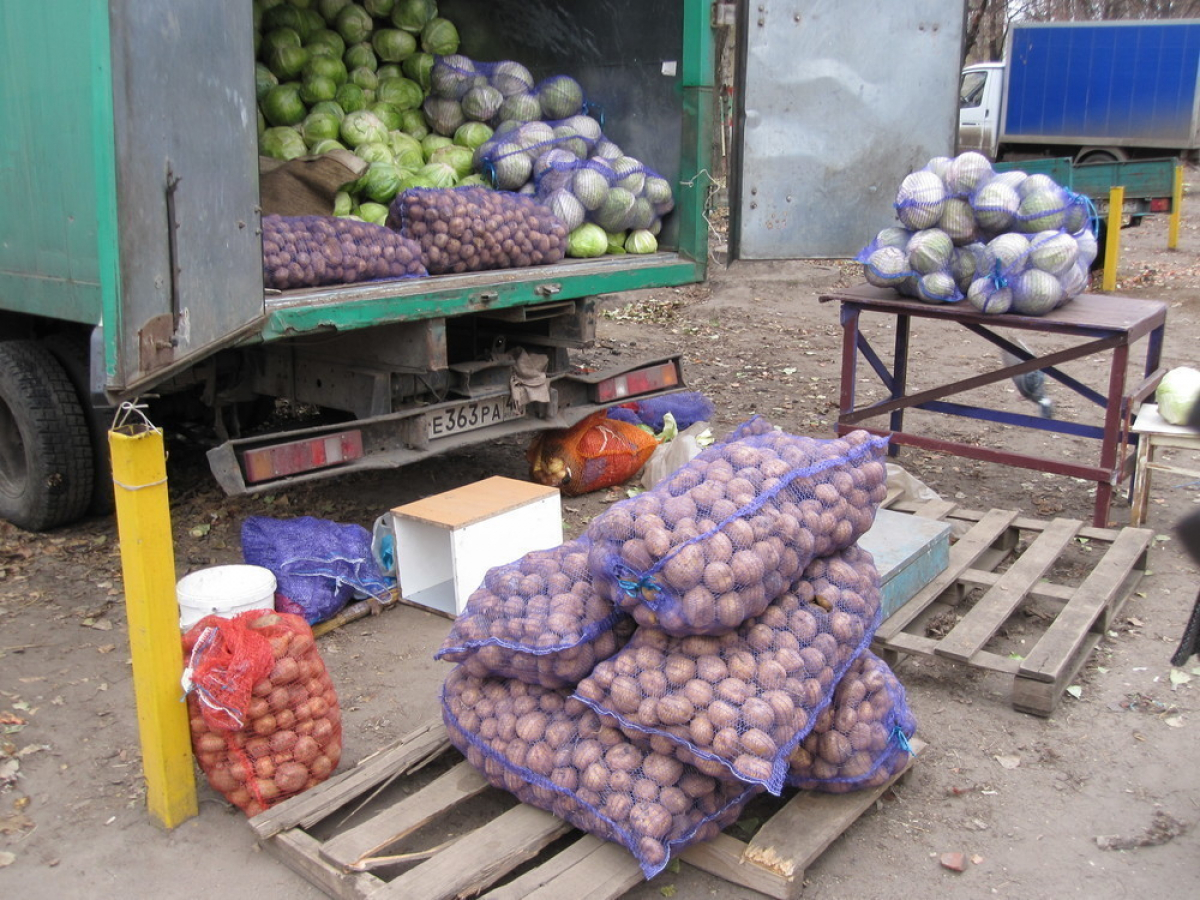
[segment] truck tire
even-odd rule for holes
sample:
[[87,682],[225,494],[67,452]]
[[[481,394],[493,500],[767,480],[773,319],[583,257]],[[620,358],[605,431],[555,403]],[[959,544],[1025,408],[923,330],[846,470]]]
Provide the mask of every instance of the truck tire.
[[1122,162],[1128,159],[1128,155],[1122,148],[1114,148],[1105,147],[1101,148],[1086,148],[1077,155],[1074,161],[1075,165],[1094,163],[1103,163]]
[[72,382],[49,350],[35,341],[0,341],[0,517],[28,531],[43,531],[78,519],[85,513],[92,498],[94,479],[94,463],[87,422]]
[[41,341],[62,366],[73,386],[88,425],[94,464],[94,483],[92,497],[87,511],[89,515],[106,516],[114,512],[115,498],[112,480],[108,436],[115,412],[112,407],[96,407],[92,405],[90,383],[89,344],[87,334],[83,332],[61,332],[44,337]]

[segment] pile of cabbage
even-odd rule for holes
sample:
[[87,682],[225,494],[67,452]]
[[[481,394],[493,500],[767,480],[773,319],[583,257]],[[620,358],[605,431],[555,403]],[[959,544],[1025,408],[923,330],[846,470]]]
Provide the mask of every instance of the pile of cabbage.
[[902,180],[895,204],[900,225],[884,228],[858,256],[868,282],[931,303],[966,302],[985,314],[1044,315],[1085,291],[1098,248],[1088,200],[1065,189],[1048,176],[1017,171],[995,172],[985,156],[969,151],[953,158],[937,157]]
[[[568,75],[555,75],[536,82],[528,67],[516,61],[478,62],[458,54],[459,32],[453,22],[439,15],[437,0],[253,0],[260,153],[283,160],[347,149],[368,164],[362,175],[339,191],[333,214],[384,224],[391,202],[406,189],[474,185],[538,195],[572,230],[567,253],[574,256],[656,251],[661,218],[674,206],[670,183],[602,137],[599,123],[586,114],[582,86]],[[587,196],[595,209],[581,210],[575,194],[537,190],[532,157],[526,161],[524,177],[516,184],[511,176],[515,160],[498,161],[493,149],[519,139],[522,161],[536,143],[584,162],[603,173],[592,181],[605,189],[598,205],[596,190]],[[600,213],[611,186],[615,195],[607,217]]]
[[[576,235],[576,256],[603,255],[613,236],[617,246],[640,253],[643,242],[655,247],[663,216],[674,207],[670,183],[604,135],[599,121],[589,114],[582,86],[568,75],[554,75],[536,84],[529,70],[515,61],[482,62],[457,54],[438,58],[433,66],[431,94],[423,106],[431,127],[442,135],[487,123],[492,127],[474,152],[474,164],[497,189],[535,195]],[[594,244],[599,252],[590,252],[586,244]],[[599,228],[580,230],[585,223]]]

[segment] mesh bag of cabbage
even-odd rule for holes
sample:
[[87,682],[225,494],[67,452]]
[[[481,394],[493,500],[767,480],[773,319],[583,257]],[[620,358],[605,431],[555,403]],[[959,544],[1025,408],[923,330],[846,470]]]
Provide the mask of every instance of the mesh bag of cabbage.
[[1010,313],[1029,316],[1041,316],[1059,307],[1086,290],[1090,279],[1090,267],[1098,252],[1098,245],[1092,229],[1085,227],[1074,234],[1065,229],[1048,230],[1032,234],[1005,231],[985,244],[986,259],[990,262],[971,282],[966,291],[967,301],[976,309],[987,314]]
[[475,678],[459,667],[446,679],[442,692],[443,717],[450,740],[493,785],[508,791],[527,804],[548,811],[594,836],[623,845],[638,859],[647,880],[662,870],[674,855],[689,845],[711,839],[733,822],[759,787],[710,777],[672,757],[670,747],[656,748],[647,740],[633,741],[616,728],[603,725],[596,713],[564,692],[512,680]]
[[[500,123],[492,137],[477,148],[474,157],[476,167],[492,185],[503,190],[534,189],[538,175],[554,161],[564,166],[585,162],[592,156],[603,140],[599,122],[587,115],[580,114],[556,121],[532,121],[510,120]],[[602,194],[606,190],[608,167],[601,162],[596,165],[596,172],[603,180],[591,178],[592,190]],[[586,185],[590,176],[584,176],[580,183]],[[585,194],[581,201],[592,195]]]
[[908,706],[903,685],[883,660],[867,650],[854,661],[838,683],[831,703],[818,716],[811,731],[793,750],[788,760],[787,784],[808,790],[839,793],[861,790],[881,785],[903,770],[913,752],[909,742],[916,730],[916,722]]
[[987,261],[984,245],[978,241],[960,243],[939,226],[914,232],[900,227],[890,227],[882,230],[855,258],[864,266],[864,276],[869,283],[878,287],[891,287],[899,293],[933,303],[961,302],[971,281],[985,270]]
[[462,54],[436,56],[430,71],[430,95],[434,98],[457,101],[461,106],[464,119],[482,122],[527,121],[563,119],[581,113],[587,106],[583,88],[575,79],[565,75],[550,76],[535,84],[532,74],[523,64],[510,60],[487,62],[476,60]]
[[670,183],[658,173],[635,158],[623,155],[608,158],[593,154],[588,159],[577,154],[585,146],[581,139],[566,139],[545,150],[539,150],[532,165],[536,195],[562,218],[571,230],[586,222],[597,224],[607,232],[616,233],[628,230],[646,229],[656,232],[664,216],[673,209],[674,201]]
[[376,280],[423,276],[427,275],[419,245],[385,227],[366,222],[332,217],[264,215],[262,221],[264,287],[281,290]]
[[575,496],[622,483],[638,473],[658,445],[657,439],[646,430],[632,423],[607,418],[606,411],[602,410],[588,416],[570,428],[539,432],[528,447],[526,455],[532,480],[538,483],[559,488],[564,495]]
[[339,763],[342,745],[341,715],[337,696],[308,624],[299,616],[251,610],[229,619],[211,615],[197,622],[183,637],[184,652],[189,661],[185,676],[192,745],[196,758],[210,785],[250,817],[327,779]]
[[407,189],[394,200],[388,213],[387,226],[419,244],[424,263],[431,275],[551,264],[561,261],[565,255],[567,231],[563,223],[546,208],[531,197],[474,186],[446,189]]
[[597,662],[614,654],[633,634],[633,622],[593,589],[587,563],[588,541],[580,538],[555,548],[530,552],[515,562],[489,569],[480,587],[471,594],[435,658],[463,664],[463,670],[476,677],[504,676],[551,688],[571,686],[591,672]]
[[870,553],[854,546],[812,562],[795,583],[760,614],[725,636],[671,636],[658,629],[639,627],[630,643],[580,682],[574,695],[630,735],[663,735],[686,751],[680,757],[713,777],[735,777],[779,794],[784,785],[790,756],[828,705],[840,677],[869,644],[880,621],[880,582]]
[[831,441],[773,432],[709,447],[652,490],[615,504],[589,524],[586,533],[594,543],[588,559],[597,586],[640,624],[661,628],[672,635],[725,634],[759,613],[795,579],[813,559],[850,546],[873,525],[876,508],[886,495],[886,471],[882,456],[888,440],[860,430]]

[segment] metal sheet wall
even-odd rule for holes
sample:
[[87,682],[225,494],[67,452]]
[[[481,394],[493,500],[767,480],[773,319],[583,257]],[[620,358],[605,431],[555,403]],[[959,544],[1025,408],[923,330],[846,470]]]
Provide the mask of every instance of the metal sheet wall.
[[845,258],[853,256],[880,228],[893,223],[895,191],[904,176],[933,157],[954,151],[964,14],[963,0],[916,0],[902,4],[881,4],[862,0],[753,0],[740,6],[739,125],[731,200],[733,254],[744,259]]
[[129,387],[160,368],[175,366],[221,342],[263,315],[261,241],[258,232],[257,140],[251,9],[244,0],[161,0],[155,3],[111,0],[114,114],[116,139],[122,300],[120,383]]

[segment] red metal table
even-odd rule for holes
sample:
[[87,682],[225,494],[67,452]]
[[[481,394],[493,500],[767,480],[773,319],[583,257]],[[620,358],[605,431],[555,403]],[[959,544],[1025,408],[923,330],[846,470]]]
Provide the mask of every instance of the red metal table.
[[[1083,294],[1047,316],[983,315],[967,304],[929,304],[900,296],[892,290],[861,286],[820,296],[821,302],[839,301],[843,332],[838,435],[860,428],[891,437],[893,455],[901,444],[1097,482],[1093,525],[1106,527],[1114,488],[1130,475],[1134,462],[1130,424],[1139,404],[1152,393],[1165,371],[1160,365],[1167,307],[1163,302],[1106,295]],[[1018,357],[1022,362],[930,389],[906,392],[912,317],[936,320],[966,329]],[[904,431],[904,411],[918,409],[1100,440],[1100,453],[1097,465],[1019,453]],[[1060,421],[943,399],[1038,369],[1103,410],[1103,425]],[[1091,339],[1066,349],[1035,356],[995,331],[1002,328]],[[860,329],[860,316],[865,312],[895,316],[895,340],[890,370]],[[1067,361],[1109,355],[1107,394],[1103,394],[1056,368]],[[860,407],[855,405],[859,355],[866,360],[890,394],[887,399]],[[1142,379],[1130,385],[1127,376],[1131,347],[1143,341],[1145,356]],[[866,420],[887,414],[889,427],[870,426]]]

